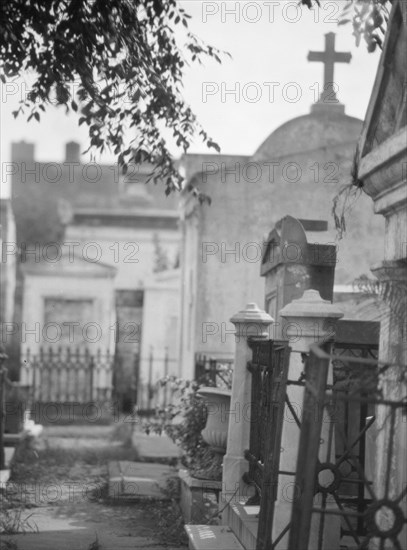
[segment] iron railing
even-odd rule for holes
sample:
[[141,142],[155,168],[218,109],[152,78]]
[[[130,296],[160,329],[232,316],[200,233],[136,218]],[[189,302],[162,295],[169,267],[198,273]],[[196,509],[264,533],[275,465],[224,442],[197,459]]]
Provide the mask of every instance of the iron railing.
[[96,401],[109,401],[112,397],[114,364],[116,359],[108,352],[104,353],[100,350],[93,354],[87,350],[83,351],[78,349],[74,350],[68,347],[64,349],[60,348],[50,348],[46,350],[41,347],[38,354],[32,354],[29,349],[21,359],[20,382],[26,389],[29,400],[33,403],[44,403],[48,402],[67,403],[77,402],[82,403]]
[[195,356],[195,379],[199,384],[226,389],[231,389],[233,373],[233,359],[226,359],[216,358],[198,353]]
[[177,370],[178,360],[170,356],[168,348],[164,348],[164,353],[159,353],[151,347],[148,356],[143,358],[143,362],[146,367],[144,371],[146,375],[143,379],[139,379],[138,390],[137,408],[139,413],[148,415],[153,414],[157,408],[164,408],[172,402],[174,391],[169,381],[174,376],[172,373]]
[[250,424],[251,428],[249,448],[245,452],[245,457],[249,463],[249,470],[244,476],[244,481],[254,486],[256,490],[255,496],[250,499],[247,504],[261,504],[260,510],[258,539],[262,540],[264,536],[263,532],[273,515],[273,509],[275,497],[274,490],[276,481],[275,476],[278,471],[284,410],[284,404],[288,372],[290,349],[286,341],[258,340],[252,339],[249,344],[252,349],[252,360],[247,367],[252,374]]

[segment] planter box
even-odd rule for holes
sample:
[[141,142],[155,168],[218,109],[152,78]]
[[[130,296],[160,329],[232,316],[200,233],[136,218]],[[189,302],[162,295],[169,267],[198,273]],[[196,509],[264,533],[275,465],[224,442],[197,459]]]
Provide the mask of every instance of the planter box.
[[[222,490],[222,482],[220,481],[198,479],[191,476],[187,470],[180,470],[178,474],[180,478],[180,505],[185,523],[199,524],[204,523],[213,515],[219,511],[219,506],[220,494]],[[217,523],[216,516],[211,523]]]

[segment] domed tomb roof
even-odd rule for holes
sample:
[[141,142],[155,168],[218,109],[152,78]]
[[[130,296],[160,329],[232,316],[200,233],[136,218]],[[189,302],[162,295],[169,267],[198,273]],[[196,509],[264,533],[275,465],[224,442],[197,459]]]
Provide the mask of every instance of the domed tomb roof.
[[335,47],[336,34],[330,31],[325,36],[325,51],[310,51],[308,55],[308,61],[324,63],[324,77],[319,100],[312,106],[310,114],[292,119],[275,130],[262,144],[253,156],[254,161],[264,161],[284,157],[291,157],[313,151],[330,148],[343,144],[347,144],[358,141],[362,126],[361,120],[345,115],[345,107],[337,100],[334,73],[334,68],[337,63],[350,63],[352,56],[350,52],[337,51]]
[[362,120],[336,112],[331,112],[326,108],[324,109],[315,109],[309,114],[295,118],[283,124],[270,134],[253,155],[253,161],[259,162],[287,156],[291,157],[295,155],[352,142],[357,142],[362,126]]

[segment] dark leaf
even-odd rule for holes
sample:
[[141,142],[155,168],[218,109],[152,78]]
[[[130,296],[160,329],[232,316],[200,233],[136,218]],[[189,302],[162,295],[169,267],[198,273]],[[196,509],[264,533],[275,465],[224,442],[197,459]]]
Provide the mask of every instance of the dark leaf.
[[215,149],[219,154],[221,151],[220,147],[217,143],[210,140],[207,141],[207,147]]

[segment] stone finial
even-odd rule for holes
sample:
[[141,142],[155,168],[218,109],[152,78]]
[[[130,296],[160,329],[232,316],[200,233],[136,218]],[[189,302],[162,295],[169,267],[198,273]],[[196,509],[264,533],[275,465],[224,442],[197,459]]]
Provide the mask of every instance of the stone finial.
[[304,291],[303,296],[299,299],[294,300],[288,304],[280,311],[280,315],[284,318],[301,317],[310,317],[336,319],[343,317],[344,313],[335,305],[331,304],[328,300],[323,300],[320,295],[319,291],[311,289]]
[[255,336],[260,337],[269,336],[267,329],[267,327],[274,322],[273,318],[263,310],[258,307],[256,303],[248,303],[244,309],[238,312],[229,319],[236,326],[236,336]]

